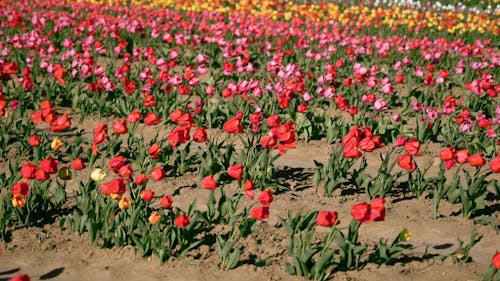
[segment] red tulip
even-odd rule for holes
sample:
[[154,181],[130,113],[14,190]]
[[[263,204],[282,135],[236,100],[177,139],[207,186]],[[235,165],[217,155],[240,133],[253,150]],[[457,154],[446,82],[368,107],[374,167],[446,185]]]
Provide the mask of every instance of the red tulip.
[[469,156],[469,152],[468,149],[463,149],[456,152],[456,154],[457,162],[461,164],[467,162]]
[[307,105],[306,103],[302,103],[297,107],[297,111],[301,113],[305,113],[307,110]]
[[203,188],[205,189],[212,190],[216,188],[217,186],[217,184],[213,176],[211,175],[207,175],[209,176],[204,177],[201,183]]
[[184,214],[182,214],[175,218],[175,223],[177,227],[181,229],[189,225],[190,223],[190,218]]
[[134,109],[127,117],[127,121],[130,123],[134,123],[139,121],[142,117],[142,114],[136,109]]
[[0,64],[0,78],[5,80],[9,80],[11,75],[16,75],[19,69],[16,63],[14,62],[6,62]]
[[451,169],[455,164],[455,160],[451,159],[453,160],[449,160],[445,161],[444,166],[447,169]]
[[376,198],[372,199],[370,211],[370,220],[373,221],[383,221],[385,217],[385,212],[384,199],[382,198]]
[[338,220],[338,213],[334,211],[330,212],[331,211],[322,211],[317,214],[316,221],[318,225],[326,227],[330,227],[333,225],[337,225],[341,222],[339,221]]
[[252,180],[247,180],[243,185],[243,189],[247,191],[250,191],[254,189],[255,188],[254,183],[254,181]]
[[420,143],[419,141],[415,140],[410,140],[404,144],[405,151],[410,155],[420,155],[419,149],[421,144]]
[[143,201],[148,202],[149,202],[153,199],[155,194],[154,193],[152,190],[148,189],[144,190],[143,190],[140,195]]
[[166,209],[166,208],[170,208],[171,207],[173,202],[173,198],[172,197],[168,195],[164,195],[160,201],[160,203],[161,207],[162,207]]
[[184,111],[180,109],[179,109],[172,111],[169,116],[169,117],[172,122],[177,124],[179,120],[184,113]]
[[251,213],[252,217],[257,220],[261,220],[265,219],[269,217],[269,207],[267,206],[260,206],[252,208]]
[[362,153],[358,150],[356,145],[348,145],[343,148],[343,155],[347,158],[358,158],[362,156]]
[[482,166],[486,164],[486,161],[483,156],[483,153],[479,153],[469,156],[467,161],[468,161],[470,165],[474,167],[478,167]]
[[160,154],[164,151],[163,150],[157,143],[152,144],[147,150],[147,152],[149,155],[151,159],[158,159]]
[[108,166],[116,173],[118,173],[121,167],[123,167],[126,163],[126,158],[120,155],[119,155],[117,156],[116,156],[108,162]]
[[9,281],[31,281],[30,277],[28,275],[24,274],[21,274],[17,275],[9,279]]
[[491,262],[494,268],[497,268],[495,269],[500,270],[500,252],[496,252],[492,258],[492,261]]
[[20,181],[13,186],[11,190],[12,195],[18,195],[27,196],[29,192],[29,188],[28,184],[22,181]]
[[199,143],[203,143],[207,141],[208,137],[207,136],[207,132],[205,128],[200,127],[199,129],[198,127],[193,136],[193,140]]
[[242,112],[238,112],[237,116],[234,117],[230,119],[224,123],[223,128],[226,132],[232,134],[232,133],[236,134],[239,133],[243,133],[242,121],[241,121],[243,114]]
[[356,220],[363,223],[367,223],[371,222],[370,209],[370,205],[366,203],[360,203],[353,205],[350,214],[351,212],[352,217]]
[[499,173],[500,171],[500,156],[496,156],[498,157],[493,158],[490,163],[490,167],[491,171],[495,173]]
[[161,122],[161,118],[158,117],[155,113],[151,112],[149,112],[144,119],[144,123],[147,125],[155,125],[160,123]]
[[83,158],[78,157],[76,158],[72,161],[72,168],[75,170],[81,170],[85,168],[86,167],[82,159]]
[[138,185],[142,185],[147,183],[148,179],[147,175],[143,174],[138,174],[140,175],[137,175],[134,181],[135,184]]
[[121,167],[118,172],[119,176],[123,178],[130,178],[132,176],[133,172],[132,167],[129,165],[125,165]]
[[34,112],[33,112],[31,116],[31,121],[35,124],[41,124],[43,121],[43,114],[41,110],[39,110]]
[[56,79],[60,84],[64,86],[66,83],[64,79],[63,78],[66,74],[67,73],[66,69],[63,68],[60,64],[56,64],[54,67],[54,72],[53,72]]
[[276,146],[277,142],[277,141],[274,137],[268,136],[264,136],[261,140],[261,146],[264,148],[268,149],[272,149]]
[[35,179],[39,181],[44,181],[49,179],[50,178],[50,174],[45,171],[41,169],[38,169],[35,174]]
[[252,190],[245,190],[245,196],[246,196],[251,200],[253,200],[255,195],[254,191]]
[[376,143],[373,141],[373,137],[364,137],[359,143],[359,147],[362,151],[371,152],[377,147]]
[[405,137],[401,136],[397,138],[395,144],[395,145],[399,147],[400,146],[404,145],[407,141]]
[[107,124],[103,124],[99,123],[95,129],[94,127],[94,137],[93,142],[95,145],[106,142],[108,137],[107,131],[108,127]]
[[119,120],[113,123],[112,127],[114,132],[118,134],[126,134],[128,131],[127,125],[126,121],[127,122],[125,118],[120,118]]
[[406,154],[399,157],[398,158],[398,165],[403,169],[407,171],[414,171],[416,168],[415,162],[413,160],[411,155]]
[[446,161],[455,159],[456,155],[455,154],[455,148],[453,147],[449,147],[451,148],[447,148],[440,151],[440,158],[442,161]]
[[35,174],[38,168],[37,166],[29,162],[23,165],[22,164],[21,170],[20,172],[22,177],[26,179],[33,179],[35,178]]
[[280,125],[281,121],[280,117],[276,114],[269,116],[266,121],[266,124],[271,128],[272,128],[276,127]]
[[162,180],[165,176],[165,172],[162,167],[155,167],[151,172],[151,178],[154,180],[158,181]]
[[269,189],[267,189],[259,194],[259,201],[261,205],[265,206],[269,206],[271,202],[272,202],[274,197],[273,196],[272,191]]
[[65,113],[50,123],[50,125],[49,129],[54,132],[59,132],[63,131],[67,129],[71,126],[71,122],[68,118],[68,115]]
[[230,176],[237,180],[242,180],[243,178],[243,170],[244,166],[240,164],[235,164],[231,166],[230,166],[227,171]]
[[119,178],[105,184],[101,185],[100,190],[104,195],[110,195],[114,194],[121,195],[126,192],[126,187],[125,182],[123,179]]
[[58,160],[51,158],[53,157],[48,157],[40,162],[40,169],[49,174],[53,174],[57,173],[58,169]]
[[42,141],[37,135],[33,135],[29,138],[28,142],[30,146],[35,147],[40,145]]
[[191,127],[182,126],[176,128],[169,134],[168,139],[170,145],[175,149],[177,148],[177,144],[182,144],[187,142],[190,138],[189,132],[190,128]]

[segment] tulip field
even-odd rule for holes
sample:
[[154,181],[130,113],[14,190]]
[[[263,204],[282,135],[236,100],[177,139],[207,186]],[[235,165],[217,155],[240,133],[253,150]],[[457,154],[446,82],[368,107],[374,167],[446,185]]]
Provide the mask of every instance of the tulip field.
[[500,280],[500,1],[450,0],[433,1],[415,0],[328,1],[282,0],[65,0],[0,0],[0,280],[368,280]]

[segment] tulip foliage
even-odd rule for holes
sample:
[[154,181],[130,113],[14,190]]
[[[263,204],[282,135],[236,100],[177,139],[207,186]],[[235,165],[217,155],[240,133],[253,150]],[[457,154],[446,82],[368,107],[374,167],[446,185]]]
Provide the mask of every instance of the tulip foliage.
[[[500,87],[499,20],[489,7],[471,7],[467,12],[457,9],[445,13],[441,6],[428,4],[426,8],[366,5],[360,0],[352,7],[340,0],[318,4],[301,1],[246,1],[236,5],[230,1],[135,1],[60,1],[8,0],[0,3],[0,239],[7,241],[15,229],[57,222],[64,230],[87,234],[93,243],[102,247],[134,246],[142,256],[156,255],[164,262],[208,245],[218,255],[221,269],[229,270],[239,266],[246,255],[245,241],[254,238],[265,223],[276,219],[274,203],[295,190],[300,179],[286,170],[295,149],[318,143],[329,152],[326,162],[312,156],[313,179],[306,178],[305,188],[315,187],[318,198],[364,194],[369,202],[352,205],[350,224],[334,210],[313,210],[279,219],[279,224],[288,231],[290,259],[285,268],[290,274],[326,281],[338,270],[358,269],[369,263],[394,264],[409,248],[410,230],[403,229],[390,244],[385,237],[371,246],[357,239],[364,223],[383,223],[386,216],[385,202],[415,197],[430,199],[433,217],[438,219],[443,201],[457,205],[463,218],[477,221],[500,201]],[[207,201],[199,202],[190,197],[186,205],[177,200],[194,187],[203,191]],[[315,232],[317,226],[330,228],[324,237]],[[499,264],[497,252],[490,274],[495,274]]]

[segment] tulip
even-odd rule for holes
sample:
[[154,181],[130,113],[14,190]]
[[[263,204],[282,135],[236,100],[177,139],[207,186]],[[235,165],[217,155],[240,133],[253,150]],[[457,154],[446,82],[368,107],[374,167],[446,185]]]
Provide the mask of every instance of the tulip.
[[33,135],[29,138],[28,142],[30,146],[35,147],[40,145],[42,141],[38,136],[34,135]]
[[252,208],[251,213],[252,217],[255,219],[260,221],[269,217],[269,207],[267,206],[260,206]]
[[126,197],[122,197],[119,202],[118,205],[121,210],[127,209],[131,205],[131,201],[130,199]]
[[463,164],[467,161],[469,157],[469,153],[468,149],[463,149],[456,152],[457,163]]
[[147,190],[143,190],[140,195],[143,201],[148,202],[149,202],[153,199],[155,194],[154,193],[152,190],[146,189]]
[[326,227],[331,227],[332,225],[336,225],[340,223],[340,221],[338,219],[338,213],[334,211],[330,212],[331,211],[322,211],[317,214],[316,221],[318,225]]
[[30,277],[28,275],[24,274],[21,274],[17,275],[9,279],[9,281],[31,281]]
[[205,189],[213,190],[214,189],[217,187],[217,184],[213,176],[211,175],[207,175],[209,176],[204,177],[201,183],[202,187]]
[[54,138],[51,144],[51,148],[53,151],[57,151],[63,146],[63,142],[57,137],[55,138]]
[[155,211],[153,211],[148,219],[148,221],[152,224],[156,224],[160,222],[161,217],[159,213]]
[[490,164],[490,168],[493,173],[500,173],[500,156],[498,156],[491,160]]
[[498,270],[500,270],[500,252],[496,252],[492,258],[492,261],[491,262],[494,268]]
[[240,164],[235,164],[231,166],[230,166],[227,171],[230,176],[237,180],[242,180],[243,178],[243,170],[244,166]]
[[21,170],[20,172],[22,177],[25,179],[33,179],[35,178],[35,174],[38,168],[33,164],[29,162],[23,165],[22,164]]
[[72,161],[72,168],[75,170],[81,170],[85,168],[85,165],[82,159],[83,158],[78,157],[76,158]]
[[23,195],[17,194],[12,197],[12,205],[16,208],[22,208],[24,207],[26,203],[25,198]]
[[353,218],[358,221],[363,223],[367,223],[371,222],[370,211],[370,205],[366,203],[360,203],[352,206],[351,212],[350,212]]
[[264,206],[269,206],[270,204],[273,200],[273,195],[271,190],[269,189],[267,189],[259,194],[259,202]]
[[102,181],[105,177],[106,179],[107,173],[103,169],[97,168],[91,174],[91,179],[97,182]]
[[413,160],[411,155],[406,154],[399,157],[398,158],[398,165],[403,169],[407,171],[414,171],[416,168],[415,162]]
[[153,170],[151,172],[151,178],[156,181],[158,181],[162,180],[165,176],[165,172],[162,167],[155,167],[157,168],[153,168]]
[[485,165],[486,163],[486,161],[483,156],[483,153],[480,153],[476,154],[469,156],[467,160],[471,166],[475,167],[479,167]]
[[190,224],[190,219],[187,215],[183,214],[176,217],[174,222],[178,228],[182,229]]
[[160,205],[164,208],[169,208],[171,207],[173,202],[173,198],[172,197],[168,195],[164,195],[160,201]]
[[135,184],[138,185],[142,185],[146,183],[147,183],[148,179],[147,175],[143,174],[138,174],[140,175],[137,175],[134,181]]

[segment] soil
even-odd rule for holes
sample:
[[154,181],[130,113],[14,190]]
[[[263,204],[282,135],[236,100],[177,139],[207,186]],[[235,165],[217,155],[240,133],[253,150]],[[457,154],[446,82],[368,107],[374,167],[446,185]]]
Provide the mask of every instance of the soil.
[[[289,191],[278,194],[272,204],[270,218],[262,223],[258,231],[244,241],[245,253],[240,266],[233,270],[223,272],[218,266],[218,259],[215,249],[205,245],[177,260],[172,259],[162,264],[157,257],[142,258],[133,247],[103,249],[91,244],[86,234],[80,235],[61,230],[57,220],[52,224],[13,231],[11,242],[0,244],[0,280],[6,280],[19,273],[27,273],[35,280],[73,280],[77,281],[92,280],[235,280],[244,276],[246,280],[305,280],[288,275],[284,269],[284,264],[290,260],[287,253],[288,235],[277,219],[300,211],[319,210],[334,210],[338,212],[341,223],[339,227],[346,227],[350,219],[349,211],[352,205],[366,200],[366,195],[347,191],[338,191],[331,199],[323,196],[320,190],[312,187],[312,176],[314,172],[314,160],[326,163],[331,146],[323,141],[312,141],[306,144],[300,142],[296,149],[290,150],[275,163],[280,169],[279,180],[291,187]],[[440,217],[436,219],[432,218],[430,199],[402,195],[386,197],[387,214],[384,221],[362,225],[359,239],[373,246],[380,238],[392,239],[404,228],[410,229],[413,249],[407,251],[396,264],[389,266],[368,265],[361,270],[334,273],[333,280],[364,280],[369,281],[390,280],[479,280],[488,269],[494,251],[500,249],[500,234],[495,230],[500,224],[500,214],[497,202],[487,208],[487,214],[493,217],[495,223],[488,225],[479,225],[458,215],[459,207],[443,201],[439,209]],[[151,187],[159,194],[174,194],[174,205],[184,208],[195,199],[204,203],[209,193],[197,186],[199,176],[189,173],[181,177],[167,179],[166,183]],[[471,232],[475,227],[483,238],[471,251],[472,261],[465,264],[458,263],[451,257],[443,258],[458,248],[458,239],[469,242]],[[424,154],[417,159],[417,163],[435,165],[436,161],[431,155],[438,155],[439,147],[431,144],[423,148]],[[368,157],[368,174],[374,174],[380,161],[376,152]],[[230,193],[237,192],[237,185],[231,184],[225,188]],[[328,229],[318,228],[319,233]],[[392,149],[386,146],[384,150]]]

